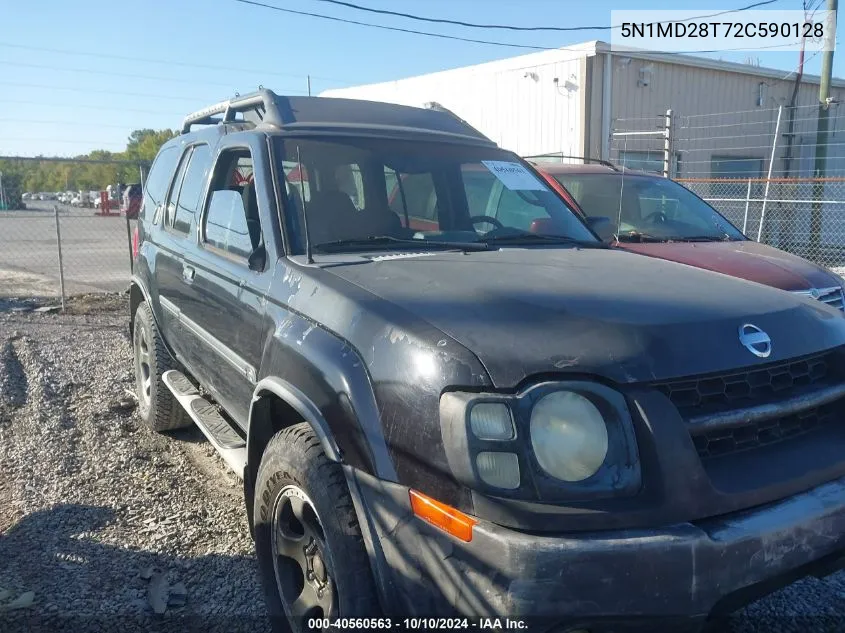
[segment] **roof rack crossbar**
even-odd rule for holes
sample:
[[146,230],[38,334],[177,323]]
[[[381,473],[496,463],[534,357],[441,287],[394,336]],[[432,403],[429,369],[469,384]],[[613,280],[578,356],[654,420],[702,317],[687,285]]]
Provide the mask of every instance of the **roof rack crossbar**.
[[555,153],[548,154],[543,154],[524,156],[523,158],[527,160],[534,158],[559,158],[578,159],[582,160],[586,163],[591,162],[600,164],[610,168],[616,171],[620,171],[619,166],[608,160],[586,156],[566,155]]
[[[184,118],[181,134],[189,133],[192,125],[205,125],[234,122],[238,113],[254,111],[262,122],[279,126],[283,123],[277,105],[277,96],[273,91],[261,88],[259,91],[217,103],[190,114]],[[222,119],[215,119],[214,115],[223,114]]]
[[425,107],[428,109],[445,113],[451,116],[459,122],[473,131],[481,137],[492,141],[492,140],[469,123],[464,119],[451,110],[442,105],[438,102],[435,101],[425,102]]

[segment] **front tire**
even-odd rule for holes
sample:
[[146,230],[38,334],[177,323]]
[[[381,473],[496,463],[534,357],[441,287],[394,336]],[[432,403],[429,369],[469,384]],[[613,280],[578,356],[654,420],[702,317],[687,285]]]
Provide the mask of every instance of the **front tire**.
[[267,445],[257,474],[254,504],[256,550],[268,609],[274,631],[292,631],[296,633],[312,630],[307,626],[309,618],[374,617],[380,613],[375,585],[354,508],[340,465],[328,459],[309,424],[301,423],[278,432]]
[[135,315],[133,333],[133,345],[139,415],[145,424],[151,429],[157,432],[168,431],[190,426],[193,422],[162,380],[162,374],[171,369],[176,369],[176,365],[165,345],[156,325],[149,304],[145,301],[138,306]]

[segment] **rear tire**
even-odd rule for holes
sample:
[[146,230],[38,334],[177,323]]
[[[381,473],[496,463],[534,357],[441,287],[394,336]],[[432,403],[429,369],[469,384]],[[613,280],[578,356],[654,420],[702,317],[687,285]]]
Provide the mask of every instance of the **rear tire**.
[[191,419],[164,383],[161,377],[166,371],[177,368],[158,330],[148,303],[144,301],[138,307],[135,314],[133,333],[133,345],[139,415],[145,424],[154,431],[161,432],[187,427],[193,423]]
[[299,633],[312,630],[306,626],[310,617],[376,617],[381,613],[369,560],[341,466],[328,459],[309,424],[301,423],[277,432],[265,449],[256,479],[254,505],[255,543],[266,603],[274,631]]

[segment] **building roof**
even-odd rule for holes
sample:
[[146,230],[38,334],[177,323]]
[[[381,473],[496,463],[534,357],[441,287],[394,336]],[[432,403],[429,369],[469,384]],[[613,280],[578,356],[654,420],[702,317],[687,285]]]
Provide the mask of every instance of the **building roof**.
[[[501,59],[476,65],[450,69],[396,80],[323,91],[320,96],[341,97],[361,88],[414,80],[422,76],[431,77],[460,70],[482,73],[524,69],[607,53],[622,57],[627,57],[664,63],[733,72],[768,78],[786,79],[784,70],[726,61],[692,55],[648,52],[644,50],[614,46],[600,40],[594,40],[564,47]],[[802,83],[817,84],[821,81],[818,75],[803,74]],[[832,78],[831,86],[845,88],[845,79]]]
[[[613,46],[605,42],[596,40],[588,43],[592,48],[594,53],[611,53],[618,56],[654,61],[663,63],[681,65],[746,74],[763,77],[781,79],[786,79],[784,70],[758,66],[691,55],[667,53],[651,52],[638,49]],[[820,84],[820,76],[805,73],[802,77],[802,83]],[[833,77],[830,85],[837,87],[845,87],[845,79]]]

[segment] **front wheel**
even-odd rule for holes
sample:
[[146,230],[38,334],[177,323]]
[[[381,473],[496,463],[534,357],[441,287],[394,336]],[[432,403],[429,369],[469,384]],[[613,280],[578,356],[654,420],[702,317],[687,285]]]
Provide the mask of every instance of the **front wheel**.
[[302,423],[282,430],[273,437],[265,450],[256,479],[254,507],[256,548],[267,605],[274,631],[292,631],[296,633],[313,630],[307,623],[312,618],[369,617],[378,616],[379,607],[370,565],[352,502],[341,467],[327,458],[310,425]]

